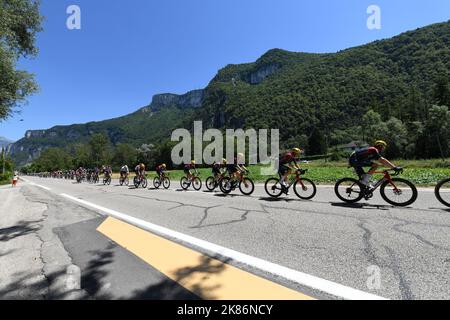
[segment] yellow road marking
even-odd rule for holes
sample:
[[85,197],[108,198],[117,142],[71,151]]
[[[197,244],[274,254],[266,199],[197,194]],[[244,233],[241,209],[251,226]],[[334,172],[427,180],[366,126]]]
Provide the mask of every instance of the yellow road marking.
[[114,218],[108,217],[98,228],[97,230],[121,246],[128,250],[153,267],[188,290],[204,299],[215,300],[314,300],[311,297],[257,276],[178,244]]

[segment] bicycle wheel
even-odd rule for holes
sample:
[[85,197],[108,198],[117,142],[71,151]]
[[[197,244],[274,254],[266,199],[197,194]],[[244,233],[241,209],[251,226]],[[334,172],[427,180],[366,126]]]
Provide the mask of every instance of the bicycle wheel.
[[184,190],[187,190],[189,188],[190,184],[190,183],[187,177],[182,177],[180,181],[181,188]]
[[123,186],[124,182],[124,179],[122,178],[120,178],[119,181],[120,186]]
[[170,187],[171,182],[169,178],[167,177],[166,176],[163,180],[163,186],[165,189],[169,189]]
[[299,179],[301,180],[295,182],[293,188],[296,195],[300,198],[305,200],[309,200],[313,198],[316,194],[317,190],[315,183],[311,180],[306,178]]
[[232,186],[231,179],[229,177],[225,177],[220,181],[219,186],[221,191],[225,194],[229,194],[232,190]]
[[239,188],[242,194],[249,196],[250,195],[254,192],[254,185],[253,181],[249,178],[244,178],[239,184]]
[[435,188],[435,194],[437,198],[440,202],[446,206],[450,207],[450,179],[446,179],[441,181],[440,181]]
[[192,185],[195,190],[198,191],[200,190],[202,186],[202,182],[200,178],[199,177],[195,177],[194,179],[193,177]]
[[350,203],[355,203],[359,201],[363,198],[364,194],[362,190],[363,190],[363,186],[359,182],[358,180],[351,178],[344,178],[340,180],[335,184],[335,193],[339,199],[345,202]]
[[153,185],[155,189],[159,189],[159,188],[161,184],[160,178],[159,177],[155,177],[153,181]]
[[283,191],[279,179],[275,178],[269,178],[265,183],[265,190],[266,192],[270,197],[277,198],[281,196]]
[[129,184],[129,180],[128,176],[125,180],[125,185],[128,186]]
[[110,176],[107,180],[107,185],[110,185],[112,181],[112,179]]
[[400,178],[392,178],[392,181],[386,181],[381,185],[380,190],[381,195],[384,200],[390,204],[396,206],[407,206],[415,202],[417,198],[418,194],[417,190],[414,184],[407,180]]
[[147,188],[148,184],[148,182],[147,178],[144,177],[141,183],[142,188],[145,188],[143,189]]
[[214,191],[217,186],[217,185],[216,181],[214,177],[211,176],[207,178],[205,184],[206,182],[206,188],[210,191]]
[[139,177],[134,177],[133,182],[134,185],[136,189],[139,188],[140,182],[138,178]]

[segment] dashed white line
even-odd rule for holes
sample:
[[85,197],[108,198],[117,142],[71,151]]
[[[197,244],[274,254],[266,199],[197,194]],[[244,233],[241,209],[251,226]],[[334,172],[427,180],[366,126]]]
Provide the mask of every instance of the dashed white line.
[[59,194],[62,196],[69,199],[107,214],[113,217],[148,231],[179,240],[211,252],[215,252],[226,258],[230,258],[235,261],[280,277],[304,286],[318,290],[340,298],[355,300],[385,300],[385,298],[372,294],[323,279],[307,274],[258,258],[230,249],[163,227],[119,212],[111,209],[106,208],[84,200],[82,200],[66,194]]

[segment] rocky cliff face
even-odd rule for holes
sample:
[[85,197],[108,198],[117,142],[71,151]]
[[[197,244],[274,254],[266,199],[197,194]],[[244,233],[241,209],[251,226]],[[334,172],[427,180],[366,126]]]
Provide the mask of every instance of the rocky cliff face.
[[27,130],[25,134],[25,138],[29,139],[32,138],[42,137],[46,134],[46,130]]
[[265,80],[267,77],[275,73],[280,67],[280,65],[276,64],[270,64],[265,66],[264,66],[249,75],[249,77],[248,81],[252,84],[258,84]]
[[155,112],[165,107],[170,106],[175,106],[182,109],[187,108],[197,108],[201,106],[203,101],[204,94],[204,90],[194,90],[182,95],[172,94],[169,93],[165,94],[159,94],[154,96],[151,104],[148,108],[152,111]]

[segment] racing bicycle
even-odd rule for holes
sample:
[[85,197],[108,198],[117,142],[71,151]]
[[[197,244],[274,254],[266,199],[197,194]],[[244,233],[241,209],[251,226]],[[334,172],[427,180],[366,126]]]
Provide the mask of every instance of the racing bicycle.
[[192,175],[191,179],[185,176],[181,178],[180,183],[181,187],[183,190],[187,190],[192,184],[192,186],[194,189],[194,190],[199,191],[200,190],[202,186],[202,182],[200,178],[196,175]]
[[108,174],[104,176],[103,183],[105,185],[110,185],[111,183],[111,175]]
[[298,169],[294,172],[296,173],[291,173],[291,176],[295,174],[295,178],[291,180],[287,186],[282,186],[279,178],[270,178],[266,181],[265,186],[265,190],[267,194],[271,197],[275,198],[279,198],[285,191],[286,193],[292,187],[296,195],[300,198],[305,200],[309,200],[313,198],[316,194],[317,188],[315,184],[312,180],[302,177],[308,170]]
[[211,176],[206,179],[206,188],[210,191],[214,191],[216,188],[220,186],[221,179],[222,180],[225,176],[225,174],[223,173],[212,176]]
[[228,194],[230,193],[238,187],[242,194],[247,195],[251,195],[254,191],[255,185],[254,187],[254,182],[249,178],[246,176],[250,173],[247,171],[243,172],[242,172],[239,178],[223,177],[220,181],[219,185],[220,189],[224,194]]
[[[370,187],[363,185],[359,180],[352,178],[344,178],[339,180],[335,185],[335,192],[338,198],[343,201],[349,203],[356,203],[363,199],[370,200],[373,196],[376,189],[380,188],[381,197],[388,203],[395,206],[402,206],[402,207],[410,205],[416,201],[418,194],[417,189],[413,183],[405,179],[394,177],[403,173],[403,169],[401,170],[387,170],[380,172],[375,172],[375,174],[383,174],[383,177]],[[389,172],[395,172],[392,174]]]
[[163,174],[163,175],[155,177],[153,181],[153,184],[155,189],[159,189],[161,185],[166,189],[169,189],[171,182],[169,177],[165,174]]
[[136,189],[140,187],[145,188],[147,188],[148,182],[146,177],[142,175],[140,176],[135,176],[133,180],[133,183]]
[[121,176],[119,180],[119,181],[120,186],[124,186],[122,185],[128,186],[129,184],[129,178],[128,174],[121,174]]

